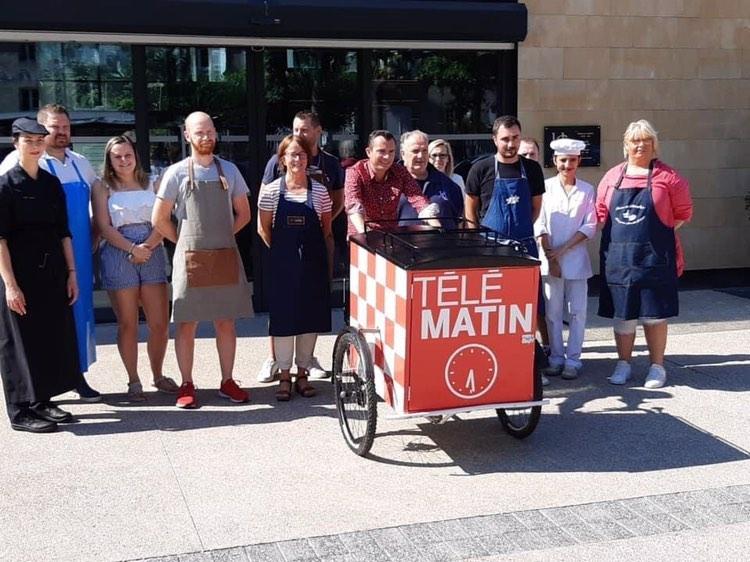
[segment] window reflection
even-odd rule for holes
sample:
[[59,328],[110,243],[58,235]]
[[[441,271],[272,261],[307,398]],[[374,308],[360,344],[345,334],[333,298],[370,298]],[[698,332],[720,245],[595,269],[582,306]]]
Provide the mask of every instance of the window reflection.
[[343,151],[351,150],[351,145],[357,141],[357,115],[359,100],[357,93],[357,53],[353,51],[337,50],[269,49],[264,52],[265,94],[267,104],[266,123],[266,134],[268,154],[272,153],[282,137],[290,132],[293,117],[298,111],[311,109],[319,114],[325,132],[321,141],[325,149],[334,154],[339,154],[339,147],[343,141]]
[[489,136],[494,119],[498,116],[497,92],[498,88],[498,52],[420,51],[374,51],[372,61],[373,123],[398,135],[408,130],[421,129],[434,138],[442,137],[450,141],[457,162],[491,151],[491,140]]

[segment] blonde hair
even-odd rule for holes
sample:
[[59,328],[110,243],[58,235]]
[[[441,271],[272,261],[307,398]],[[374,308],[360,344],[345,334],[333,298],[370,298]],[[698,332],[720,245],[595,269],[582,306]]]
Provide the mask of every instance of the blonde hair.
[[439,147],[445,147],[448,155],[448,161],[446,165],[445,171],[445,175],[449,177],[453,174],[454,164],[454,159],[451,147],[448,141],[444,139],[436,139],[429,143],[428,148],[428,155],[435,149]]
[[629,123],[623,137],[623,152],[626,159],[628,158],[628,153],[627,144],[637,138],[640,139],[652,139],[654,147],[654,155],[659,156],[659,145],[658,134],[656,130],[650,122],[644,119]]
[[111,151],[116,145],[126,144],[130,146],[134,153],[135,161],[134,177],[137,183],[145,190],[149,185],[149,176],[142,167],[140,162],[140,158],[134,142],[127,135],[121,135],[110,138],[106,145],[104,153],[104,161],[102,177],[106,186],[113,190],[118,190],[117,176],[111,163],[110,158]]

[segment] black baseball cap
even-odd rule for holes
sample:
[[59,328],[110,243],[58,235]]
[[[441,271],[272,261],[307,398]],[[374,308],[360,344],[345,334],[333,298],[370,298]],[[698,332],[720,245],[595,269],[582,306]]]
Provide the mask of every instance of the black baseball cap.
[[49,131],[34,119],[26,117],[22,117],[15,120],[12,124],[12,133],[13,135],[25,133],[27,134],[44,135],[48,135]]

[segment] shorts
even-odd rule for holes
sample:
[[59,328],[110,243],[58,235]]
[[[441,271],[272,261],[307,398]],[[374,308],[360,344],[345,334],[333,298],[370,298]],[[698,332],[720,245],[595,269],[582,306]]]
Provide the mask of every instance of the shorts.
[[[102,287],[107,290],[119,290],[138,287],[148,284],[159,284],[167,282],[166,253],[163,245],[161,244],[153,250],[151,258],[143,264],[134,264],[127,259],[127,252],[105,242],[100,251]],[[123,226],[117,229],[126,239],[137,244],[144,242],[150,235],[153,228],[148,222]]]

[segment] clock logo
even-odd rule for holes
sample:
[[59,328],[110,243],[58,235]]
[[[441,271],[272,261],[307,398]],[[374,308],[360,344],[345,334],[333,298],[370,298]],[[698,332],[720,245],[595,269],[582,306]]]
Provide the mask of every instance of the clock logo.
[[445,382],[451,393],[462,399],[474,399],[481,396],[491,389],[497,379],[498,371],[497,359],[494,354],[488,347],[478,344],[467,344],[455,350],[446,363],[445,372]]

